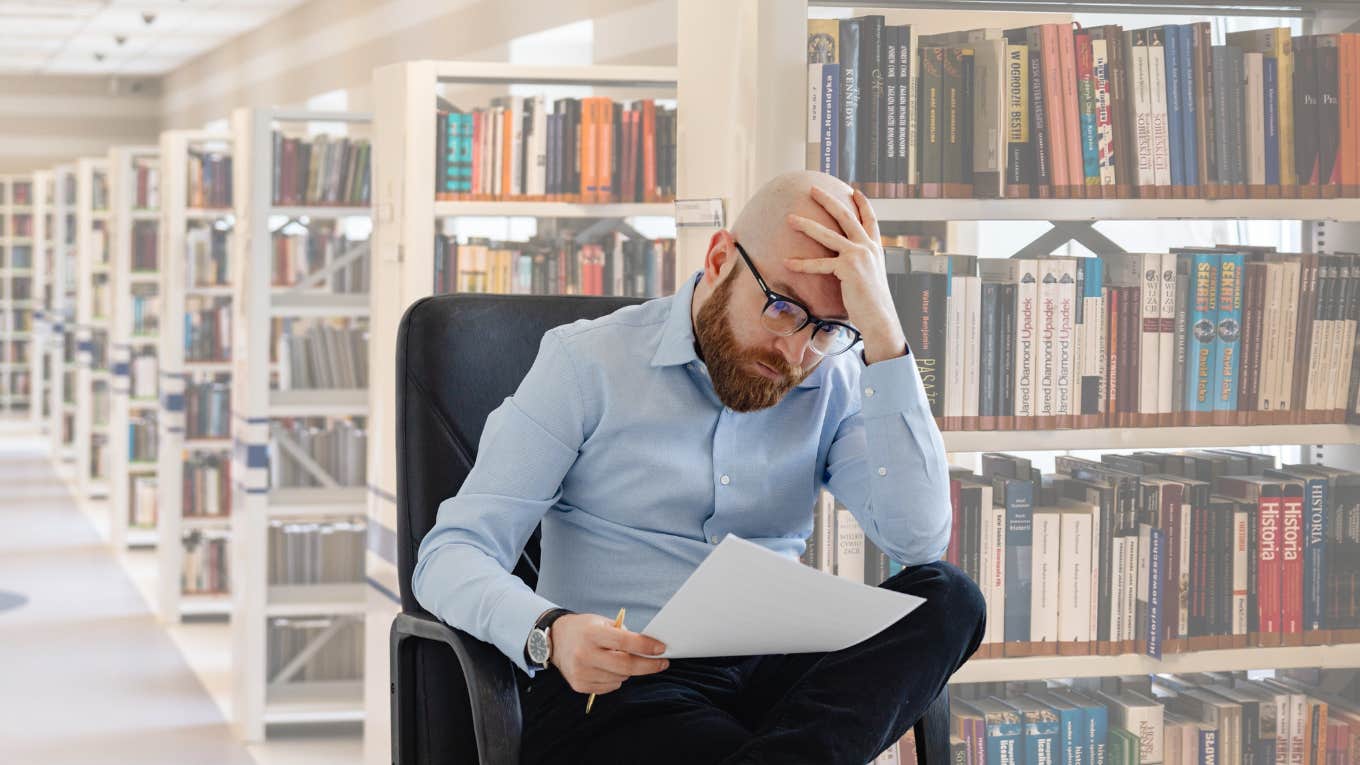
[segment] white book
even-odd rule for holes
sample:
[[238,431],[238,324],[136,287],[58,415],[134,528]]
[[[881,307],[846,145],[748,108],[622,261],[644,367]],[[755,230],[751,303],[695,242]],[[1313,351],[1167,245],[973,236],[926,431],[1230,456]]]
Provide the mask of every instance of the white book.
[[1138,552],[1136,564],[1136,592],[1134,640],[1145,640],[1147,635],[1147,623],[1150,618],[1149,610],[1150,598],[1150,579],[1151,525],[1146,523],[1139,523],[1137,540]]
[[920,74],[918,49],[919,39],[914,29],[909,25],[901,25],[901,35],[906,39],[906,56],[899,55],[899,64],[906,63],[905,76],[899,77],[906,87],[906,124],[907,150],[904,155],[907,160],[907,184],[915,186],[918,182],[918,90]]
[[[1095,90],[1094,94],[1098,134],[1098,146],[1114,151],[1113,122],[1120,117],[1105,120],[1102,125],[1098,115],[1110,113],[1110,87],[1108,78],[1111,71],[1108,65],[1108,41],[1103,38],[1091,40],[1092,50],[1092,69],[1094,73]],[[1114,163],[1103,160],[1099,165],[1100,173],[1101,186],[1112,186],[1116,183]]]
[[1037,386],[1036,416],[1050,419],[1042,422],[1041,427],[1055,427],[1057,423],[1051,419],[1057,416],[1057,375],[1059,371],[1057,356],[1057,331],[1059,292],[1059,269],[1056,261],[1049,259],[1039,259],[1037,268],[1038,288],[1038,307],[1036,321],[1037,334],[1035,371]]
[[851,511],[842,504],[836,503],[836,575],[860,583],[864,583],[865,553],[865,535],[861,526]]
[[1038,345],[1039,296],[1038,291],[1038,261],[1033,259],[1016,259],[1018,273],[1016,295],[1016,326],[1014,411],[1018,426],[1025,427],[1022,418],[1031,418],[1037,415],[1038,372],[1039,368]]
[[1250,531],[1248,512],[1244,509],[1239,509],[1234,512],[1234,531],[1232,573],[1232,634],[1245,636],[1248,631],[1248,587]]
[[1125,569],[1126,549],[1130,538],[1126,536],[1115,536],[1112,540],[1112,563],[1113,569],[1111,573],[1111,621],[1110,638],[1112,642],[1117,643],[1124,640],[1126,631],[1125,622],[1125,584],[1129,576]]
[[1131,122],[1134,132],[1137,168],[1137,184],[1144,187],[1155,186],[1157,182],[1154,157],[1153,112],[1150,82],[1151,73],[1149,52],[1147,44],[1133,45],[1134,31],[1130,30],[1124,33],[1129,55],[1130,81],[1130,96],[1128,100]]
[[[1346,408],[1346,398],[1349,392],[1349,387],[1347,383],[1354,358],[1358,322],[1354,316],[1350,316],[1340,322],[1341,346],[1340,361],[1338,365],[1338,373],[1331,376],[1331,384],[1333,388],[1330,409],[1341,410]],[[1353,275],[1353,279],[1360,278],[1360,264],[1353,264],[1351,268]]]
[[[1327,353],[1327,370],[1325,376],[1325,389],[1321,398],[1320,410],[1330,410],[1339,408],[1337,392],[1339,388],[1348,388],[1350,367],[1348,347],[1353,346],[1348,330],[1348,322],[1343,314],[1330,321],[1329,347]],[[1337,266],[1334,272],[1344,285],[1349,281],[1349,264]]]
[[1181,507],[1179,537],[1178,541],[1179,553],[1176,600],[1177,636],[1182,639],[1189,637],[1189,615],[1192,548],[1192,526],[1193,506],[1189,503],[1183,503]]
[[1054,415],[1060,418],[1055,424],[1070,425],[1069,419],[1078,409],[1075,403],[1077,390],[1075,386],[1077,365],[1076,344],[1076,262],[1070,258],[1051,259],[1053,273],[1056,279],[1056,301],[1054,313],[1053,366],[1051,370],[1054,399]]
[[1302,276],[1302,265],[1298,258],[1291,258],[1284,262],[1284,279],[1281,291],[1283,313],[1282,320],[1284,337],[1279,362],[1279,374],[1277,392],[1279,403],[1276,410],[1287,411],[1293,407],[1292,391],[1294,370],[1294,362],[1298,342],[1297,323],[1299,311],[1299,294]]
[[818,547],[819,551],[819,570],[829,574],[835,574],[836,532],[836,503],[834,498],[827,490],[822,490],[819,496],[817,511],[820,516]]
[[1247,52],[1243,54],[1245,78],[1244,90],[1246,119],[1245,131],[1247,164],[1247,184],[1255,186],[1263,186],[1266,182],[1265,159],[1264,94],[1263,57],[1261,53]]
[[1125,691],[1117,694],[1100,694],[1105,698],[1113,702],[1109,706],[1109,719],[1111,725],[1115,725],[1133,734],[1140,741],[1139,762],[1146,763],[1162,763],[1164,758],[1164,707],[1160,702],[1132,691]]
[[543,95],[536,95],[531,98],[533,113],[531,135],[532,163],[529,169],[527,193],[536,196],[546,195],[547,153],[547,107]]
[[[1085,336],[1082,343],[1082,356],[1084,360],[1084,375],[1099,380],[1097,395],[1097,412],[1104,414],[1106,406],[1105,380],[1108,349],[1106,342],[1107,321],[1103,290],[1097,290],[1095,296],[1084,298],[1083,317],[1085,328]],[[1091,278],[1089,270],[1087,278]]]
[[1159,36],[1155,43],[1148,46],[1149,77],[1148,81],[1150,94],[1153,168],[1157,186],[1171,186],[1170,161],[1170,151],[1166,79],[1165,48]]
[[1159,407],[1160,360],[1161,322],[1162,301],[1161,297],[1160,254],[1143,254],[1132,256],[1141,263],[1138,273],[1142,276],[1140,297],[1141,303],[1139,318],[1141,325],[1138,392],[1139,416],[1156,418]]
[[1282,327],[1281,294],[1284,275],[1282,263],[1265,260],[1265,295],[1261,336],[1261,366],[1258,396],[1256,404],[1258,412],[1275,412],[1279,400],[1277,390],[1280,376],[1279,361],[1283,337]]
[[[1158,367],[1159,376],[1157,385],[1158,397],[1157,407],[1159,414],[1169,416],[1174,410],[1174,380],[1176,341],[1175,337],[1177,256],[1173,253],[1161,253],[1160,258],[1160,329]],[[1150,255],[1149,260],[1156,262],[1159,258]]]
[[969,276],[964,279],[965,296],[964,317],[965,326],[964,357],[964,379],[961,416],[968,422],[975,422],[979,414],[980,363],[981,343],[980,331],[981,315],[981,279],[976,276]]
[[1056,643],[1061,633],[1059,629],[1060,578],[1062,561],[1060,555],[1061,533],[1061,514],[1057,507],[1035,507],[1032,515],[1031,588],[1031,611],[1030,638],[1032,642]]
[[820,147],[822,113],[822,75],[824,63],[809,63],[807,67],[806,93],[807,105],[806,111],[807,117],[805,143],[805,168],[812,170],[821,169]]
[[1064,642],[1087,642],[1094,639],[1091,617],[1093,610],[1093,562],[1093,532],[1098,516],[1098,506],[1064,499],[1060,501],[1060,559],[1058,621],[1058,640]]
[[1005,551],[1005,508],[993,506],[993,488],[989,485],[983,485],[980,492],[980,528],[979,565],[980,577],[979,586],[986,604],[986,621],[983,644],[995,644],[1002,641],[1004,623],[1005,577],[1004,567]]
[[952,350],[946,353],[946,379],[944,413],[948,429],[952,429],[962,415],[966,354],[962,352],[964,339],[964,319],[966,304],[965,276],[952,273],[949,279],[950,286],[947,304],[946,348]]

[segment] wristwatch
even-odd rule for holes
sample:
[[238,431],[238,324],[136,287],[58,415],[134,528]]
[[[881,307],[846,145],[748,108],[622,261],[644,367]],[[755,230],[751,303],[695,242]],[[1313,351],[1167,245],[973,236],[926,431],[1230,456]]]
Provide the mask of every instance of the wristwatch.
[[552,624],[557,618],[575,612],[562,608],[555,608],[547,611],[537,620],[526,641],[525,650],[526,664],[536,669],[548,669],[552,648],[550,629]]

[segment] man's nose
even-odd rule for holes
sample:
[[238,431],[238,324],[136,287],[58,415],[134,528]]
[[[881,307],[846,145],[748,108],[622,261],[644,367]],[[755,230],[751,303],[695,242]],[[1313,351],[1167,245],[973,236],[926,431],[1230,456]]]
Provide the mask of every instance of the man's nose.
[[791,367],[798,368],[805,366],[805,360],[811,353],[812,326],[809,326],[791,335],[777,338],[776,346],[783,357]]

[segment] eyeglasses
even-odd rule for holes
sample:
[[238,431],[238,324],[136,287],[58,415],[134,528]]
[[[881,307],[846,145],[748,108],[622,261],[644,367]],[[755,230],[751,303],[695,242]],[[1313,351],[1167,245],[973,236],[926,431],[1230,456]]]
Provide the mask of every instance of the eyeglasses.
[[768,331],[780,336],[792,336],[810,324],[814,326],[811,347],[819,355],[830,356],[845,352],[861,339],[861,333],[850,325],[841,322],[818,319],[799,301],[772,291],[765,282],[741,244],[734,242],[738,251],[767,298],[762,313],[762,324]]

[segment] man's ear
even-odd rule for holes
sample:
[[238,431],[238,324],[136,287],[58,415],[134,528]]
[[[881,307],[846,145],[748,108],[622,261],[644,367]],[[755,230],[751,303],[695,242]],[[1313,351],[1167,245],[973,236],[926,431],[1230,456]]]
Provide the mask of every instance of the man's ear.
[[704,280],[715,286],[718,283],[725,267],[729,266],[729,261],[733,257],[734,247],[734,240],[730,232],[725,229],[720,229],[712,235],[705,258],[705,264]]

